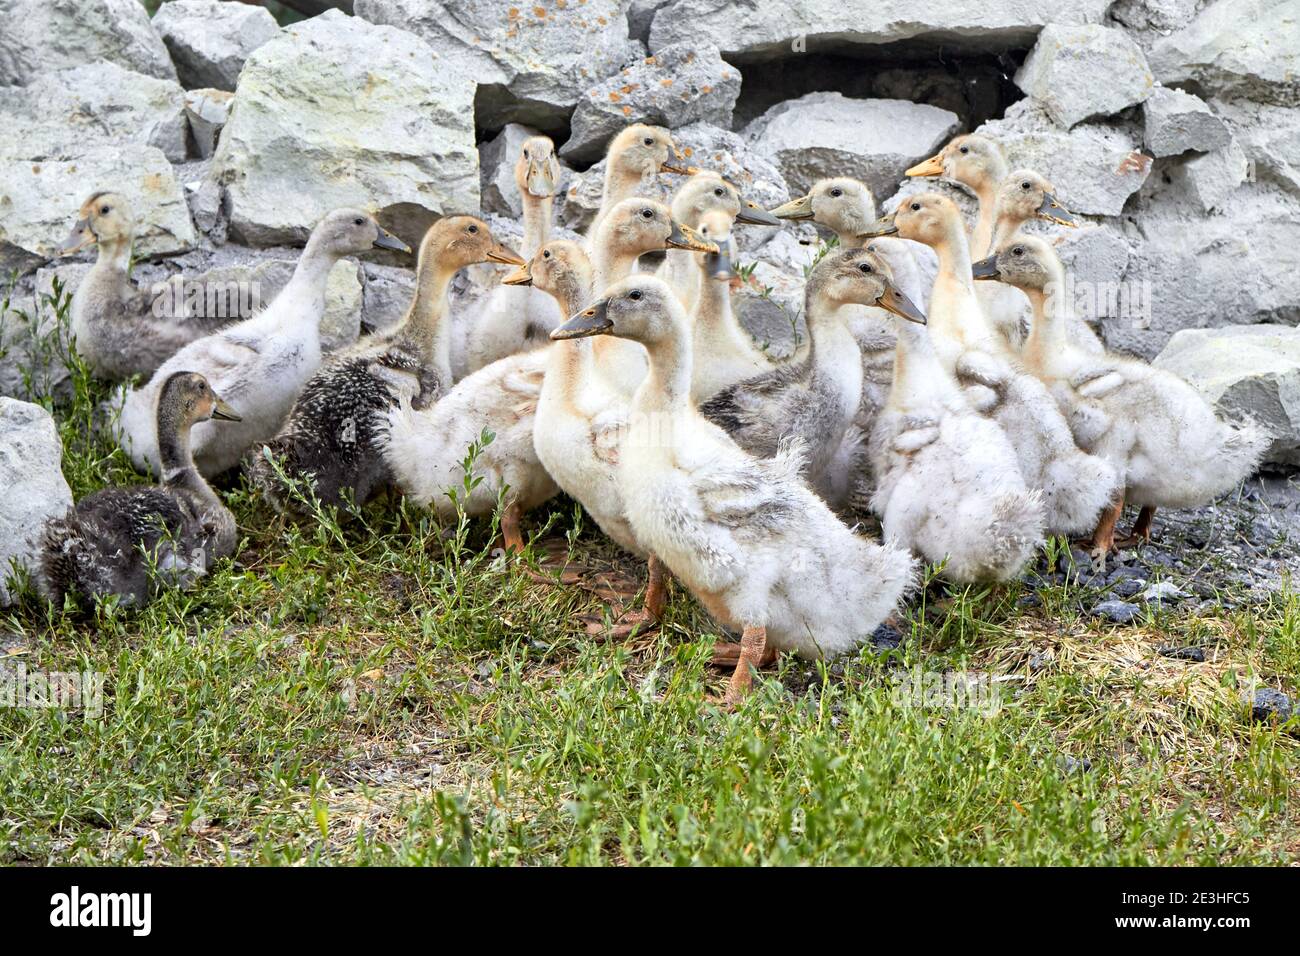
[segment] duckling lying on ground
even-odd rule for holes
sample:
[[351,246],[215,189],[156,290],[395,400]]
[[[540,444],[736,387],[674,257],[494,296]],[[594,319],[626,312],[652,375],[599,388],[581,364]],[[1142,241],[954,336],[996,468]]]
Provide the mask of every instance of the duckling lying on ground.
[[127,606],[146,605],[158,583],[186,588],[219,560],[233,553],[237,542],[235,519],[196,469],[190,448],[191,427],[211,419],[237,423],[240,417],[215,393],[202,375],[186,371],[169,374],[161,386],[155,419],[162,464],[162,485],[106,488],[83,499],[66,518],[51,523],[42,548],[40,581],[44,595],[61,607],[69,594],[88,600],[115,595]]
[[858,347],[844,320],[844,306],[859,304],[874,305],[914,321],[924,321],[924,315],[894,287],[876,267],[875,256],[860,249],[835,250],[823,258],[809,276],[806,287],[806,313],[808,317],[809,349],[806,356],[720,391],[699,408],[705,418],[724,429],[743,449],[761,457],[772,457],[790,440],[799,439],[804,446],[806,476],[816,486],[835,456],[860,407],[862,392],[862,362]]
[[169,358],[148,382],[126,394],[120,417],[111,424],[116,438],[138,469],[158,473],[159,463],[155,417],[161,386],[174,371],[197,371],[241,414],[239,422],[218,427],[204,421],[196,425],[192,437],[194,457],[199,472],[209,478],[235,466],[250,447],[270,439],[277,432],[306,381],[316,372],[321,360],[320,323],[325,311],[328,274],[339,259],[378,247],[409,251],[405,245],[378,226],[369,214],[352,208],[333,211],[314,229],[290,281],[261,313],[189,344]]
[[1015,450],[1026,486],[1042,492],[1048,533],[1069,534],[1090,530],[1116,490],[1120,478],[1110,463],[1080,450],[1053,397],[1036,377],[1020,370],[1007,346],[988,321],[975,294],[967,242],[959,211],[950,199],[931,192],[904,198],[896,214],[880,222],[872,231],[897,231],[901,236],[929,244],[939,255],[940,271],[932,294],[929,321],[932,343],[943,367],[963,385],[971,405],[1000,424]]
[[[1027,367],[1047,383],[1065,411],[1080,445],[1113,465],[1121,475],[1121,486],[1099,521],[1089,544],[1099,560],[1118,545],[1148,538],[1155,507],[1196,507],[1233,488],[1255,470],[1272,437],[1253,422],[1229,423],[1219,419],[1214,410],[1186,381],[1134,359],[1104,353],[1099,355],[1080,346],[1072,336],[1063,266],[1050,244],[1037,237],[1016,236],[996,254],[974,265],[975,277],[1012,283],[1025,292],[1034,307],[1034,321],[1023,355]],[[1126,500],[1142,507],[1129,540],[1116,542],[1115,530]]]
[[[564,319],[553,298],[531,288],[501,285],[491,290],[485,301],[474,302],[471,308],[455,316],[455,339],[452,351],[453,373],[457,381],[499,359],[527,350],[549,345],[549,332]],[[514,168],[514,178],[522,201],[524,234],[521,254],[528,259],[550,239],[554,197],[560,178],[560,169],[552,140],[545,136],[534,136],[524,141]]]
[[382,453],[390,410],[407,400],[416,411],[428,408],[451,388],[447,291],[455,272],[480,261],[520,265],[525,260],[495,240],[486,224],[473,216],[454,216],[439,220],[427,231],[419,250],[416,293],[405,318],[395,328],[369,337],[336,354],[307,382],[280,432],[260,450],[250,467],[250,476],[268,502],[280,512],[308,513],[290,483],[304,482],[320,505],[340,507],[348,497],[358,507],[392,484],[392,475]]
[[914,561],[899,548],[878,545],[851,533],[801,481],[798,443],[767,459],[756,458],[737,447],[721,429],[704,419],[690,400],[692,362],[688,319],[669,287],[655,277],[634,276],[608,289],[601,299],[553,332],[555,339],[614,333],[641,343],[649,352],[649,372],[634,396],[617,479],[636,538],[653,551],[723,625],[742,630],[741,655],[727,692],[727,702],[737,702],[751,687],[751,670],[770,658],[771,651],[789,650],[808,658],[838,655],[859,646],[895,608],[913,579]]
[[[505,491],[501,530],[507,548],[523,550],[520,515],[552,497],[559,489],[538,458],[533,439],[535,415],[549,358],[547,350],[535,350],[500,359],[459,382],[446,396],[429,408],[419,412],[403,401],[389,412],[389,427],[381,450],[399,488],[416,503],[435,509],[445,520],[456,517],[458,504],[470,517],[490,514],[497,508],[499,492]],[[555,239],[542,246],[530,263],[502,281],[513,286],[529,285],[553,297],[565,315],[577,314],[592,297],[593,270],[587,256],[577,243]],[[463,463],[469,446],[486,431],[494,436],[475,458],[470,476],[479,482],[466,494]],[[448,495],[449,488],[457,491],[456,503]]]
[[99,258],[73,294],[70,310],[76,350],[95,376],[112,381],[152,375],[165,360],[187,344],[212,332],[220,324],[195,320],[176,322],[161,319],[153,313],[154,297],[146,290],[137,288],[129,277],[134,223],[127,200],[120,193],[104,192],[91,196],[81,207],[77,224],[60,249],[66,256],[97,243]]

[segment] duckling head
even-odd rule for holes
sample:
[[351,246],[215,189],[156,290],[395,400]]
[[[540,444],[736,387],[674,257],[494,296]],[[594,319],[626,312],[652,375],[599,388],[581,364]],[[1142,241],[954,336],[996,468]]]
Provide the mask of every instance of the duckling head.
[[863,240],[879,236],[895,234],[901,237],[934,246],[943,242],[953,235],[953,230],[962,231],[961,213],[953,201],[937,193],[921,193],[903,199],[893,214],[883,217],[859,237]]
[[91,196],[80,208],[77,221],[68,237],[60,246],[60,254],[70,255],[96,243],[106,246],[121,244],[129,245],[134,234],[134,223],[128,202],[120,193],[102,192]]
[[1023,223],[1036,218],[1071,227],[1078,226],[1078,221],[1055,196],[1052,184],[1042,176],[1031,170],[1024,169],[1015,171],[1003,180],[998,192],[997,207],[999,216]]
[[674,194],[671,205],[672,215],[678,221],[697,227],[705,213],[712,211],[724,212],[737,222],[746,224],[776,226],[781,224],[777,218],[754,203],[743,198],[737,188],[713,170],[701,170],[685,181]]
[[732,226],[736,219],[734,215],[724,209],[712,209],[704,212],[699,221],[699,234],[706,241],[714,243],[718,248],[717,252],[695,254],[703,266],[709,278],[720,281],[730,281],[736,276],[733,266],[734,248],[731,235]]
[[838,177],[817,181],[807,195],[792,200],[772,210],[773,215],[782,219],[814,221],[841,235],[862,233],[877,219],[874,198],[866,185],[852,178]]
[[310,243],[317,248],[339,258],[363,253],[373,248],[410,252],[407,245],[380,226],[370,214],[360,209],[343,208],[332,211],[323,218],[313,231]]
[[667,130],[659,127],[642,124],[635,124],[623,130],[612,140],[608,149],[608,168],[612,174],[632,180],[648,182],[661,172],[689,174],[690,170],[685,164],[685,158],[677,148]]
[[1062,285],[1063,267],[1051,243],[1039,237],[1019,235],[1004,243],[996,253],[974,263],[971,270],[975,279],[998,280],[1026,291],[1049,293]]
[[505,285],[531,285],[549,294],[565,307],[587,295],[594,282],[594,270],[589,258],[580,244],[569,240],[552,240],[541,247],[531,261],[502,280]]
[[474,216],[458,215],[439,219],[426,233],[422,241],[419,256],[421,263],[438,263],[440,267],[453,272],[477,263],[489,262],[523,267],[526,261],[516,252],[495,239],[486,223]]
[[914,177],[940,176],[977,190],[983,186],[1000,182],[1006,176],[1006,161],[1001,146],[989,138],[975,134],[969,134],[955,137],[937,154],[906,170],[906,175]]
[[675,294],[663,281],[650,274],[635,274],[613,285],[594,303],[583,309],[551,333],[551,339],[559,340],[609,334],[641,343],[649,348],[685,333],[686,315]]
[[158,404],[158,421],[160,434],[176,433],[202,421],[215,420],[238,422],[242,419],[228,404],[217,395],[204,376],[197,372],[181,371],[171,374],[165,381],[159,393]]
[[703,238],[696,230],[674,218],[667,206],[657,201],[635,197],[624,200],[614,206],[600,226],[600,242],[621,254],[638,255],[651,251],[677,248],[700,252],[719,252],[717,245]]
[[554,143],[549,137],[540,135],[528,138],[522,145],[519,158],[514,167],[515,181],[521,195],[542,198],[551,197],[556,193],[561,174],[560,165],[556,157]]
[[[810,301],[819,300],[824,306],[835,307],[853,304],[880,307],[902,318],[921,324],[927,323],[925,313],[895,286],[889,267],[884,258],[872,250],[854,248],[834,251],[823,257],[809,276],[807,294]],[[809,314],[820,313],[824,310],[809,308]]]

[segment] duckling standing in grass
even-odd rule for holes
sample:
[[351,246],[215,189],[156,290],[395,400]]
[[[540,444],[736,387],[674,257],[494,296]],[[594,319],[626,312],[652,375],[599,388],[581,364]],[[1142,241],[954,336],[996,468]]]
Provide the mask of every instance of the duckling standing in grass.
[[419,250],[415,296],[405,318],[393,329],[371,336],[336,354],[308,381],[279,433],[257,452],[249,473],[267,501],[280,512],[306,512],[284,478],[305,483],[320,505],[339,507],[349,498],[358,507],[392,484],[392,474],[381,450],[385,444],[389,412],[404,401],[417,411],[430,407],[452,387],[447,291],[456,272],[479,262],[521,265],[525,260],[495,240],[486,224],[473,216],[453,216],[439,220],[427,231]]
[[[493,289],[484,301],[475,303],[471,309],[456,316],[456,340],[453,344],[453,373],[458,380],[502,358],[527,350],[549,345],[549,332],[564,319],[551,297],[532,288],[502,285]],[[535,136],[523,141],[513,175],[522,201],[524,234],[521,254],[526,258],[533,256],[549,239],[552,225],[554,197],[561,173],[552,140],[545,136]]]
[[343,209],[329,213],[313,231],[290,281],[263,311],[252,317],[188,344],[165,362],[147,383],[129,392],[111,429],[138,469],[159,473],[159,454],[154,417],[162,384],[176,371],[198,371],[241,415],[239,423],[216,426],[204,421],[195,426],[191,441],[198,471],[208,478],[234,467],[248,449],[274,436],[302,388],[321,364],[320,323],[325,311],[328,274],[339,259],[378,247],[408,251],[405,245],[377,225],[372,217],[361,210]]
[[[1014,236],[995,254],[974,265],[975,277],[1009,282],[1025,292],[1034,307],[1034,322],[1022,356],[1028,368],[1046,382],[1066,413],[1080,445],[1113,465],[1120,472],[1121,485],[1099,520],[1088,545],[1101,562],[1114,547],[1150,538],[1151,520],[1157,507],[1197,507],[1230,490],[1255,470],[1272,437],[1254,422],[1231,423],[1221,420],[1199,393],[1179,377],[1134,359],[1090,351],[1073,338],[1063,267],[1051,245],[1038,237]],[[1117,542],[1114,533],[1126,500],[1142,507],[1130,537]]]
[[807,658],[838,655],[859,646],[896,607],[913,579],[915,562],[903,551],[853,535],[801,481],[798,442],[769,458],[757,458],[739,448],[725,432],[702,417],[690,398],[692,353],[688,318],[669,287],[653,276],[633,276],[609,289],[596,304],[573,317],[552,334],[559,339],[612,334],[638,342],[649,351],[649,371],[633,400],[616,477],[632,530],[723,625],[742,631],[741,652],[725,701],[737,703],[751,689],[751,671],[785,649]]
[[81,207],[78,222],[60,250],[68,256],[94,244],[98,246],[98,259],[74,293],[70,310],[76,350],[96,377],[121,382],[135,375],[151,376],[163,362],[185,345],[213,331],[213,324],[197,320],[175,322],[157,317],[153,312],[154,298],[148,291],[136,287],[129,276],[135,225],[126,197],[111,191],[93,194]]
[[[501,528],[506,548],[523,550],[520,515],[546,501],[558,491],[554,480],[542,465],[533,443],[534,421],[550,356],[546,350],[534,350],[500,359],[459,382],[442,400],[420,412],[404,401],[391,409],[382,453],[400,490],[415,502],[434,509],[445,519],[455,518],[458,504],[470,517],[490,514],[497,508],[499,492],[505,491]],[[592,297],[593,269],[584,251],[577,243],[557,239],[543,245],[528,265],[502,280],[510,286],[530,286],[552,297],[566,316],[578,313]],[[465,494],[463,462],[468,449],[486,430],[494,437],[479,453],[470,472],[479,483]],[[456,504],[448,495],[449,488],[458,492]]]
[[88,600],[117,595],[125,605],[144,606],[159,583],[185,588],[209,571],[215,562],[233,553],[238,541],[234,517],[196,469],[190,446],[191,427],[210,420],[238,423],[240,417],[215,393],[202,375],[191,372],[171,372],[161,386],[155,419],[162,466],[162,485],[107,488],[84,498],[66,518],[53,522],[47,532],[41,560],[41,583],[44,594],[58,606],[69,593]]

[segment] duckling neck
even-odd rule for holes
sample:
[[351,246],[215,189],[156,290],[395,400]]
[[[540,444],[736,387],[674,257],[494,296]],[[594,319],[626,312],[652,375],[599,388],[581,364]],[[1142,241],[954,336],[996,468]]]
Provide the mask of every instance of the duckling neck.
[[938,257],[938,272],[932,293],[929,316],[931,334],[941,339],[970,345],[988,339],[991,334],[975,295],[970,252],[964,230],[959,221],[954,220],[949,225],[943,238],[932,245]]
[[445,381],[450,381],[450,323],[446,321],[448,288],[457,270],[435,262],[420,270],[413,302],[396,334],[397,340],[420,355],[424,368],[439,370]]
[[1067,324],[1071,316],[1071,310],[1065,288],[1063,270],[1055,266],[1048,266],[1052,276],[1045,289],[1021,289],[1029,300],[1033,311],[1033,320],[1031,330],[1023,348],[1026,360],[1039,368],[1053,357],[1061,354],[1068,346]]
[[1004,166],[993,175],[983,179],[972,187],[978,200],[979,208],[979,215],[971,237],[970,247],[982,257],[989,252],[997,214],[997,188],[1007,173]]
[[925,326],[908,321],[898,321],[893,380],[889,402],[894,409],[905,412],[912,412],[958,393],[958,386],[945,369],[936,352]]
[[712,278],[704,271],[704,267],[699,267],[696,273],[699,290],[697,304],[693,314],[697,332],[724,329],[731,325],[732,311],[729,280]]
[[524,189],[522,195],[524,234],[522,254],[525,259],[530,259],[546,243],[550,235],[554,200],[552,196],[535,196]]
[[315,308],[307,311],[318,324],[324,313],[328,278],[329,274],[339,257],[323,247],[323,242],[313,235],[309,240],[295,268],[294,272],[286,289],[292,289],[294,294],[306,296],[314,303]]
[[1024,218],[1009,212],[998,212],[992,230],[992,237],[986,249],[986,254],[990,254],[999,249],[1017,233],[1025,223]]
[[119,238],[99,241],[99,250],[97,260],[94,267],[96,271],[109,271],[125,275],[129,270],[132,241],[128,236]]
[[[593,343],[589,338],[557,341],[551,345],[552,355],[549,359],[545,382],[556,382],[559,397],[565,404],[576,405],[594,372]],[[566,287],[562,295],[555,296],[565,317],[573,316],[582,310],[592,299],[591,289],[577,280]]]
[[221,504],[220,500],[195,467],[191,451],[190,438],[191,426],[176,421],[173,414],[167,410],[160,408],[157,421],[158,431],[158,446],[163,486],[170,489],[184,490],[195,494],[211,503]]
[[692,359],[688,336],[680,329],[668,338],[645,346],[649,356],[648,371],[636,394],[635,403],[638,412],[668,414],[681,413],[691,409]]
[[641,253],[640,250],[630,250],[613,242],[605,229],[598,236],[593,258],[593,266],[595,275],[594,288],[598,295],[611,285],[631,275]]

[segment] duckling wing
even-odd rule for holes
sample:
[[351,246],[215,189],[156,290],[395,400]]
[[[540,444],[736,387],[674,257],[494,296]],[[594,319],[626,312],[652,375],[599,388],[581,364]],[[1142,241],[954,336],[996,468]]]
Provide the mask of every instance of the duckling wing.
[[790,484],[801,486],[799,475],[804,463],[803,442],[781,442],[773,458],[758,459],[747,456],[720,456],[704,462],[691,474],[707,521],[726,527],[756,532],[787,527],[795,514],[795,500],[788,492]]
[[791,422],[795,420],[799,409],[807,407],[816,400],[805,367],[782,366],[724,389],[701,405],[700,410],[704,417],[727,432],[740,447],[765,459],[776,455]]

